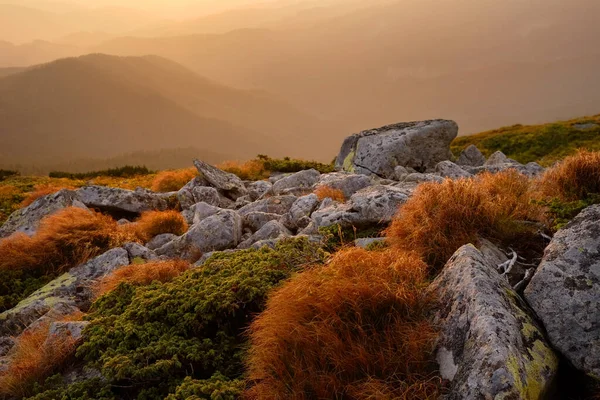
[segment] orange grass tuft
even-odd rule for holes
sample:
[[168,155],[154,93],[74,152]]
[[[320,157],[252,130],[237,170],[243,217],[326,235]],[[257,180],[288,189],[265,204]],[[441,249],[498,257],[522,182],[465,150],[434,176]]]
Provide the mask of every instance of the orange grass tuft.
[[335,201],[342,203],[346,201],[346,198],[343,191],[339,189],[332,188],[326,185],[318,186],[314,192],[321,201],[326,198],[330,198]]
[[[0,373],[0,396],[5,396],[17,398],[22,398],[32,395],[32,389],[36,383],[42,382],[46,378],[54,371],[63,366],[68,359],[74,354],[77,344],[72,337],[49,337],[50,322],[46,322],[26,331],[17,339],[15,346],[12,350],[10,361],[6,370]],[[74,321],[81,320],[83,313],[76,313],[59,319],[62,321]]]
[[41,270],[45,273],[62,272],[125,242],[129,237],[119,229],[116,222],[111,218],[101,214],[78,208],[69,207],[43,219],[35,235],[31,237],[18,233],[0,241],[0,270],[22,269],[27,270]]
[[433,356],[436,333],[426,318],[434,299],[425,295],[427,267],[416,255],[394,250],[371,252],[361,249],[350,249],[339,252],[327,266],[318,267],[298,275],[269,297],[266,310],[256,318],[249,330],[251,345],[247,362],[250,387],[246,394],[248,399],[381,398],[425,399],[435,398],[439,392],[439,380],[435,376],[435,363]]
[[171,281],[182,273],[191,268],[191,266],[188,262],[180,260],[170,260],[164,261],[149,262],[144,264],[137,264],[121,267],[100,281],[95,288],[94,293],[98,297],[111,291],[123,282],[139,285],[148,285],[154,281],[165,282]]
[[270,171],[266,170],[263,162],[259,160],[250,160],[245,162],[233,161],[227,161],[220,164],[217,167],[227,172],[232,173],[244,180],[260,180],[268,178],[270,175]]
[[158,192],[170,192],[179,190],[198,175],[196,168],[187,168],[187,169],[163,171],[157,174],[152,183],[151,190]]
[[28,193],[26,198],[19,204],[20,208],[24,208],[30,205],[35,201],[40,198],[57,192],[63,189],[74,189],[74,186],[58,186],[49,184],[51,185],[36,185],[33,192]]
[[188,231],[188,225],[184,217],[179,212],[172,210],[167,211],[151,211],[142,213],[141,217],[134,223],[122,226],[121,230],[130,232],[132,236],[143,243],[147,242],[159,234],[170,233],[180,236]]
[[596,195],[600,194],[600,152],[592,152],[585,150],[580,150],[577,154],[568,157],[558,164],[546,171],[539,182],[538,189],[541,196],[548,198],[558,198],[563,201],[575,201],[585,199],[592,195]]
[[480,237],[507,242],[511,242],[527,236],[531,234],[532,226],[523,221],[539,221],[543,214],[542,208],[532,203],[531,181],[525,176],[513,170],[496,174],[486,173],[471,179],[446,180],[442,183],[426,183],[418,187],[414,195],[400,209],[386,233],[391,244],[399,249],[415,251],[436,269],[441,267],[460,246],[469,243],[476,243]]

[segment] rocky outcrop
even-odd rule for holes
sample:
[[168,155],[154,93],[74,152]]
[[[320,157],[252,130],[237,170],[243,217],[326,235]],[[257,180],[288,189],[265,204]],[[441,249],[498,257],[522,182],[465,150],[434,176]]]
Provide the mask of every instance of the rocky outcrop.
[[483,166],[486,162],[485,156],[481,152],[475,145],[470,145],[462,151],[456,163],[457,165],[461,166],[465,166],[476,167]]
[[272,192],[276,195],[284,194],[287,191],[294,189],[310,189],[319,181],[320,173],[313,169],[309,169],[311,170],[306,170],[295,173],[281,179],[275,182],[272,187]]
[[467,178],[472,177],[472,174],[468,172],[463,169],[458,165],[450,161],[442,161],[436,165],[435,171],[443,178],[458,179],[463,178]]
[[470,244],[458,250],[428,290],[437,297],[439,308],[435,316],[435,323],[441,330],[436,352],[442,378],[448,381],[448,393],[444,398],[453,400],[474,399],[517,399],[532,400],[543,399],[549,392],[558,368],[558,359],[546,342],[541,329],[528,313],[526,305],[497,272],[494,265],[484,258],[481,252]]
[[69,190],[62,190],[53,194],[45,196],[36,200],[30,205],[11,214],[7,221],[0,227],[0,239],[11,235],[17,232],[21,232],[31,236],[35,233],[41,220],[45,217],[67,207],[74,206],[85,207],[78,199],[76,192]]
[[457,135],[458,127],[455,122],[446,120],[431,120],[417,122],[401,123],[371,130],[364,131],[349,137],[345,140],[336,161],[336,169],[349,172],[376,176],[393,179],[395,175],[394,170],[398,165],[424,172],[429,169],[433,169],[437,163],[451,159],[452,155],[449,149],[450,144]]
[[240,178],[233,174],[221,170],[200,160],[195,160],[194,164],[203,179],[204,179],[214,188],[222,192],[226,196],[233,200],[248,194],[247,190]]
[[262,212],[282,215],[288,212],[297,199],[297,196],[287,195],[282,196],[275,196],[260,200],[247,205],[237,211],[243,216],[251,212]]
[[165,195],[151,192],[151,191],[139,188],[135,191],[101,186],[88,186],[77,190],[78,199],[89,208],[93,208],[112,213],[124,213],[139,214],[145,211],[160,210],[166,210],[169,204]]
[[311,194],[299,198],[294,202],[289,212],[284,215],[282,219],[282,222],[287,228],[292,230],[305,228],[311,222],[310,217],[315,210],[319,206],[320,202],[318,198],[315,194]]
[[600,204],[587,208],[582,212],[563,229],[557,232],[546,250],[542,261],[525,292],[526,299],[543,323],[553,346],[558,350],[577,368],[600,380]]
[[277,239],[292,236],[292,233],[282,224],[276,220],[272,220],[263,225],[262,227],[249,238],[242,243],[237,247],[240,249],[245,249],[250,247],[255,243],[272,239]]

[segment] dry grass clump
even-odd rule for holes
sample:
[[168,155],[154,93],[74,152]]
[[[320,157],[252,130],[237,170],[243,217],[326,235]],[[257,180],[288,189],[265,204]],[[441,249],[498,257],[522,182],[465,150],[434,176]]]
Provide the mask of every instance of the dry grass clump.
[[48,185],[36,185],[33,192],[28,193],[26,198],[19,204],[20,208],[24,208],[30,205],[35,201],[40,198],[57,192],[63,189],[76,189],[72,186],[59,186],[50,184]]
[[159,172],[153,180],[151,187],[151,190],[157,192],[170,192],[179,190],[198,175],[196,168],[186,168],[188,169],[172,170]]
[[531,201],[530,179],[512,169],[498,174],[483,174],[472,179],[446,180],[442,183],[427,183],[419,186],[412,198],[400,208],[399,212],[386,232],[390,243],[400,249],[416,251],[435,269],[440,268],[461,245],[477,242],[479,237],[484,237],[509,244],[530,235],[534,229],[527,221],[538,221],[542,215],[542,208]]
[[166,261],[159,261],[142,264],[137,264],[121,267],[100,281],[95,288],[94,293],[98,297],[113,290],[122,282],[140,285],[148,285],[154,281],[165,282],[169,282],[190,268],[192,267],[188,262],[180,260],[170,260]]
[[[50,322],[48,322],[25,331],[17,340],[15,346],[12,350],[10,362],[7,369],[0,373],[0,396],[6,396],[10,398],[22,398],[31,395],[36,383],[40,383],[54,371],[63,366],[68,359],[74,354],[77,344],[76,340],[70,336],[62,337],[49,337]],[[81,320],[83,314],[77,313],[60,319],[60,321],[74,321]]]
[[43,219],[36,234],[32,237],[18,233],[0,241],[0,270],[41,270],[45,273],[55,273],[64,271],[121,244],[129,238],[122,232],[112,218],[101,214],[78,208],[69,207]]
[[579,150],[576,154],[568,157],[558,164],[551,168],[544,174],[539,183],[539,190],[541,195],[545,197],[558,198],[563,201],[574,201],[586,199],[593,195],[600,195],[600,152],[592,152],[585,150]]
[[188,231],[188,225],[184,217],[179,212],[172,210],[166,211],[150,211],[142,213],[141,217],[136,222],[132,224],[122,226],[121,229],[130,233],[132,237],[143,243],[146,243],[159,234],[170,233],[180,236]]
[[263,161],[256,159],[244,162],[234,161],[226,161],[218,165],[218,168],[230,173],[237,175],[240,179],[247,180],[260,180],[268,178],[271,172],[266,169]]
[[245,396],[250,399],[299,399],[340,398],[351,399],[384,398],[423,399],[436,398],[439,388],[435,373],[433,354],[436,332],[427,320],[426,316],[434,300],[424,294],[427,266],[415,255],[395,250],[372,252],[361,249],[350,249],[339,252],[328,265],[299,274],[270,296],[266,310],[258,316],[249,329],[251,345],[247,362],[250,387]]
[[339,189],[332,188],[325,185],[321,185],[316,188],[314,192],[321,201],[326,198],[330,198],[335,201],[342,203],[346,201],[346,198],[343,191]]

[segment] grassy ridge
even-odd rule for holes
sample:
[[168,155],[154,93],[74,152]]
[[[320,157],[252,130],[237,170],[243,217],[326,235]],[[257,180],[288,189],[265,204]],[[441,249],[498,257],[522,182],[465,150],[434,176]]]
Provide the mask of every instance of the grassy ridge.
[[575,153],[577,149],[584,148],[591,151],[600,150],[600,114],[593,116],[539,125],[517,125],[457,138],[452,144],[451,149],[455,155],[459,155],[462,150],[472,144],[476,146],[487,156],[499,150],[511,158],[523,163],[535,161],[544,166],[548,166]]

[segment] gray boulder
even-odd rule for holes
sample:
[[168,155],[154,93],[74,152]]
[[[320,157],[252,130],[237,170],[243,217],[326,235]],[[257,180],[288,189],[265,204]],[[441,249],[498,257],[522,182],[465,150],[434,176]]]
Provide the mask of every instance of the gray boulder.
[[310,189],[319,181],[320,173],[313,169],[301,171],[280,179],[273,184],[272,191],[275,195],[279,195],[284,193],[284,191],[295,190]]
[[221,211],[222,209],[216,206],[204,202],[200,202],[196,204],[189,208],[191,212],[193,212],[192,224],[197,224],[204,219],[214,215]]
[[251,212],[262,212],[282,215],[288,212],[297,199],[297,196],[287,195],[285,196],[275,196],[256,201],[245,206],[237,211],[243,216]]
[[422,183],[433,182],[440,183],[444,181],[444,178],[437,174],[427,173],[411,173],[404,177],[403,182],[412,183]]
[[290,211],[283,216],[282,221],[283,225],[292,230],[305,228],[310,222],[310,217],[319,205],[320,203],[318,197],[314,194],[304,196],[300,197],[295,201],[290,209]]
[[51,345],[53,341],[57,340],[61,341],[69,337],[74,343],[80,342],[83,338],[83,330],[91,323],[86,321],[70,321],[68,322],[56,321],[51,323],[49,329],[47,338],[45,344]]
[[282,216],[278,214],[259,212],[251,212],[244,215],[243,218],[243,225],[245,229],[248,228],[251,232],[255,232],[262,228],[268,222],[276,220],[281,220]]
[[155,251],[160,256],[165,256],[173,258],[180,258],[192,261],[196,261],[201,254],[207,252],[223,250],[235,247],[240,243],[243,231],[242,220],[241,216],[237,212],[230,210],[222,210],[216,214],[202,220],[190,228],[187,233],[166,244]]
[[163,194],[158,194],[139,188],[134,191],[117,188],[98,186],[88,186],[77,190],[77,195],[81,202],[88,207],[98,209],[109,212],[122,212],[139,214],[145,211],[160,210],[166,210],[168,207],[167,197]]
[[563,229],[557,232],[546,250],[542,261],[525,292],[526,299],[543,323],[553,346],[559,351],[578,369],[600,380],[600,204],[585,209]]
[[384,178],[393,179],[395,174],[394,169],[398,166],[410,167],[422,172],[434,168],[436,164],[442,161],[451,159],[452,155],[449,148],[451,143],[458,133],[458,127],[455,122],[446,120],[432,120],[416,122],[401,123],[371,130],[364,131],[346,138],[336,160],[336,169],[354,173],[369,175],[376,175]]
[[538,164],[533,162],[523,165],[515,161],[510,162],[502,163],[480,166],[482,167],[464,167],[467,171],[474,175],[486,172],[493,173],[499,173],[511,169],[513,169],[529,177],[534,177],[542,174],[546,170]]
[[78,201],[77,192],[68,190],[61,190],[53,194],[48,195],[38,199],[27,207],[16,211],[10,215],[6,222],[0,228],[0,238],[7,237],[17,232],[21,232],[31,236],[35,233],[41,220],[45,217],[65,208],[79,204],[80,207],[86,207]]
[[129,258],[130,263],[134,264],[156,260],[158,257],[154,252],[148,248],[137,243],[130,242],[123,245],[123,248],[127,251]]
[[210,185],[221,192],[230,199],[235,200],[239,197],[246,196],[248,192],[241,179],[235,175],[221,170],[200,160],[195,160],[194,164],[201,175]]
[[151,250],[155,250],[161,247],[167,243],[177,238],[177,235],[176,235],[169,233],[165,233],[167,234],[162,234],[158,235],[153,238],[147,243],[146,244],[146,248],[150,249]]
[[450,161],[442,161],[436,165],[435,171],[443,178],[457,179],[464,178],[468,178],[473,176],[472,174],[466,171],[456,164]]
[[494,266],[471,244],[458,249],[429,289],[436,297],[439,305],[433,321],[441,330],[437,345],[436,356],[442,378],[448,382],[448,392],[443,398],[452,400],[475,399],[515,399],[536,400],[546,398],[557,372],[558,359],[544,339],[543,331],[527,312],[527,307],[520,298],[496,271]]
[[247,185],[248,192],[251,199],[255,201],[261,198],[266,194],[270,192],[273,186],[272,182],[264,181],[257,181],[251,183]]
[[496,151],[496,152],[492,154],[489,158],[484,164],[486,166],[490,166],[506,164],[521,164],[516,161],[507,157],[504,153],[500,151]]
[[405,167],[401,166],[397,166],[394,170],[394,179],[398,181],[403,181],[411,172]]
[[346,198],[350,198],[352,195],[360,190],[365,188],[374,184],[373,179],[369,176],[358,174],[353,174],[336,172],[322,175],[321,176],[316,186],[326,186],[334,189],[341,190]]
[[197,202],[194,197],[194,189],[201,187],[208,187],[208,182],[201,177],[197,176],[189,182],[182,188],[177,192],[177,197],[180,204],[181,208],[185,210]]
[[479,149],[474,145],[470,145],[462,151],[456,163],[456,164],[460,166],[464,166],[477,167],[482,166],[486,163],[486,159]]
[[273,220],[268,222],[261,228],[256,232],[247,240],[242,243],[237,247],[240,249],[245,249],[251,247],[254,243],[267,240],[273,239],[277,239],[286,237],[290,237],[292,234],[286,227],[277,220]]
[[129,254],[124,248],[115,248],[88,262],[72,269],[49,283],[22,301],[15,307],[0,314],[0,335],[17,335],[39,318],[46,316],[56,317],[68,314],[78,309],[87,307],[93,296],[91,287],[94,282],[122,266],[129,265]]

